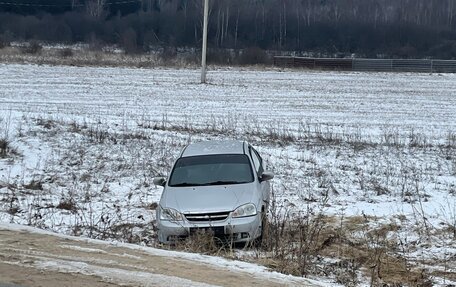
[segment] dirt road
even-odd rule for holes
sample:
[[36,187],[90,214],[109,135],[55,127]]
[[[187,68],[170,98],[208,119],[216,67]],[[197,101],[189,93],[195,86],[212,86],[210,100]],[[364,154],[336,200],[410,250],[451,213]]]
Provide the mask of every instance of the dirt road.
[[264,272],[254,272],[250,269],[244,271],[238,267],[228,268],[215,264],[213,257],[208,259],[209,263],[182,258],[178,252],[172,252],[143,247],[128,246],[124,244],[117,246],[112,244],[77,238],[57,236],[49,234],[36,233],[29,229],[25,230],[13,229],[0,225],[0,285],[16,284],[22,286],[120,286],[237,286],[241,284],[245,286],[315,286],[300,278],[284,276],[276,273]]

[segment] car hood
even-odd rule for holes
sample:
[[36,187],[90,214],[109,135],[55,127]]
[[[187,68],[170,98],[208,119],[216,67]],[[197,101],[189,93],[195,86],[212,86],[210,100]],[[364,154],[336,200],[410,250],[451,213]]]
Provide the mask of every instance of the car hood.
[[167,186],[164,192],[160,203],[162,207],[169,208],[173,208],[183,213],[199,213],[203,212],[207,213],[214,212],[231,211],[244,204],[252,202],[253,192],[254,187],[252,183],[246,184],[224,185],[189,187],[171,187]]

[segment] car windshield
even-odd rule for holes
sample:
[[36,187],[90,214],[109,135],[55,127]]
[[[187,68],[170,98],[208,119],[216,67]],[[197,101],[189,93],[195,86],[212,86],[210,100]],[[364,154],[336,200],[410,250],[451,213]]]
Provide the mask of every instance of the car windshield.
[[226,155],[210,155],[187,157],[180,158],[176,163],[170,177],[169,186],[177,187],[178,186],[197,186],[212,185],[239,184],[253,182],[254,179],[249,159],[246,155],[234,154],[228,154]]

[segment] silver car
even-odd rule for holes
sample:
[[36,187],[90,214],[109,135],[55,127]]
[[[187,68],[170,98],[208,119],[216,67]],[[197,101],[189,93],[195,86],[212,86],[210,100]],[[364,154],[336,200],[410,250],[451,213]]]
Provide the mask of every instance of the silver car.
[[262,237],[270,195],[270,185],[268,181],[274,177],[273,173],[264,170],[262,158],[254,148],[246,141],[207,141],[190,144],[184,149],[174,164],[172,171],[168,178],[160,177],[154,178],[154,184],[163,186],[164,188],[157,211],[158,238],[160,242],[169,244],[186,237],[200,230],[209,231],[218,238],[227,239],[233,242],[251,242]]

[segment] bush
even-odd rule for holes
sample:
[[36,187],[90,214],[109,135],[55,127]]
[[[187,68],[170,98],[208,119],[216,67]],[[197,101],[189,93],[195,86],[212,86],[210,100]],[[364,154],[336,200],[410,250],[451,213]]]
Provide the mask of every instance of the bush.
[[177,51],[175,47],[165,47],[161,53],[160,52],[160,57],[163,62],[165,63],[169,63],[176,59],[177,55]]
[[135,31],[131,28],[129,28],[129,29],[123,32],[121,36],[121,42],[122,46],[124,49],[126,54],[133,54],[137,52],[138,52],[137,39],[137,35]]
[[36,41],[33,41],[29,43],[21,48],[22,53],[29,54],[37,54],[41,52],[42,48],[43,48],[41,44]]
[[243,50],[243,51],[239,57],[239,64],[244,65],[265,64],[269,63],[270,61],[269,57],[265,51],[260,48],[256,47],[251,47],[253,48],[248,48]]
[[68,198],[66,199],[62,199],[56,207],[58,209],[66,210],[75,213],[78,211],[77,205],[73,198]]
[[207,62],[211,64],[215,64],[228,65],[232,63],[233,58],[229,50],[223,49],[221,49],[213,50],[212,49],[208,51],[207,56]]
[[70,48],[65,48],[59,51],[60,56],[64,58],[70,57],[74,56],[72,55],[74,54],[72,49]]
[[6,157],[7,153],[9,149],[9,144],[8,140],[1,138],[0,139],[0,158],[5,157]]
[[5,158],[16,155],[18,154],[17,150],[12,146],[10,140],[9,140],[6,138],[0,138],[0,158]]
[[450,59],[456,59],[456,40],[450,40],[446,41],[442,42],[444,43],[439,43],[434,46],[431,47],[428,52],[429,55],[435,58]]
[[95,52],[102,51],[103,43],[96,35],[93,31],[87,38],[86,41],[89,45],[89,49],[92,51],[97,51]]
[[0,38],[0,49],[2,49],[6,47],[10,46],[10,43],[2,38],[1,36]]

